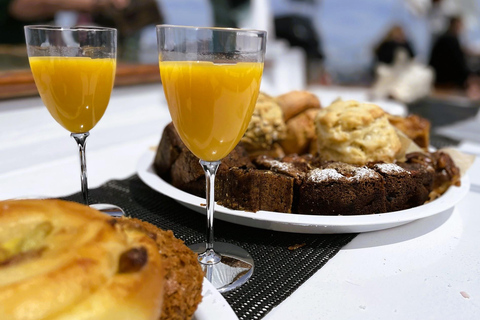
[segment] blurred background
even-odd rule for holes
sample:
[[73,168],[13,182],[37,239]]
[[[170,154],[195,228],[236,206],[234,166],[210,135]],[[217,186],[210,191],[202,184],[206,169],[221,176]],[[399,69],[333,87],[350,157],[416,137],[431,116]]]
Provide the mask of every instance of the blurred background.
[[[269,33],[263,90],[275,94],[294,89],[304,89],[312,85],[368,88],[371,98],[385,98],[410,103],[433,94],[445,94],[465,97],[471,101],[480,101],[480,0],[68,0],[0,0],[0,85],[9,85],[16,81],[22,83],[27,81],[21,71],[28,72],[23,30],[25,24],[53,24],[62,26],[85,25],[113,26],[119,30],[119,72],[116,85],[159,81],[155,30],[154,25],[162,23],[182,25],[233,27],[266,29]],[[13,94],[4,87],[2,97]]]

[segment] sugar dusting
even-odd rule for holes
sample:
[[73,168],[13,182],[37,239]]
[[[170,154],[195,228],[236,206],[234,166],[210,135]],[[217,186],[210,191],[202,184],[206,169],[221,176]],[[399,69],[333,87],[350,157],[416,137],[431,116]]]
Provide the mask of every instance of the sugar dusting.
[[392,163],[382,163],[380,164],[375,164],[375,168],[386,174],[389,174],[407,172],[404,169],[397,165]]
[[352,178],[357,180],[367,178],[373,178],[377,177],[377,175],[375,171],[365,167],[359,167],[354,170],[354,174],[355,174]]
[[285,172],[290,170],[294,169],[294,166],[290,163],[286,163],[278,161],[279,160],[264,159],[265,162],[270,165],[272,170],[283,171]]
[[317,168],[310,171],[307,179],[313,182],[320,182],[330,180],[337,180],[345,177],[339,173],[334,169],[319,169]]
[[345,176],[334,169],[330,168],[322,169],[317,168],[310,171],[308,175],[308,180],[314,182],[321,182],[330,180],[334,180],[345,179],[348,181],[358,181],[363,179],[376,178],[378,177],[378,174],[374,171],[366,167],[357,167],[359,168],[354,168],[353,173],[354,175],[349,177]]

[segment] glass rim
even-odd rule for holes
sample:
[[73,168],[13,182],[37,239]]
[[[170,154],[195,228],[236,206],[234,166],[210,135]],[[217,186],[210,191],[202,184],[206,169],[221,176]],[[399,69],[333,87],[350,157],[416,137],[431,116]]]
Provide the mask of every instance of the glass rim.
[[78,26],[68,27],[49,25],[27,25],[23,27],[26,30],[34,30],[55,31],[87,31],[108,32],[117,31],[117,29],[115,28],[96,26]]
[[210,30],[227,31],[244,32],[248,33],[267,34],[267,31],[263,30],[255,29],[237,28],[227,27],[206,27],[190,26],[180,25],[164,24],[155,25],[157,30],[165,27],[172,28],[185,29],[206,30]]

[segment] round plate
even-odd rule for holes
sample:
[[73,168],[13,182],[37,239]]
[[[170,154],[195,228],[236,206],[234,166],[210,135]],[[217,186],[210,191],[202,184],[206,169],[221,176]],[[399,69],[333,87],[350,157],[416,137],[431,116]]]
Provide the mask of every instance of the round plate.
[[225,299],[205,277],[203,281],[202,292],[202,300],[194,314],[192,320],[208,320],[212,319],[233,320],[238,320],[238,318],[231,307]]
[[[401,225],[422,218],[430,216],[446,211],[455,205],[468,193],[470,184],[468,177],[466,174],[462,179],[460,187],[451,187],[439,198],[429,203],[409,209],[380,214],[345,216],[309,215],[291,214],[266,211],[249,212],[229,209],[219,205],[215,206],[215,218],[237,224],[259,228],[286,232],[318,234],[335,233],[352,233],[365,232],[385,229]],[[137,172],[141,180],[153,189],[175,200],[181,204],[195,211],[205,214],[205,199],[192,195],[174,187],[159,177],[155,172],[152,165],[155,154],[153,150],[149,150],[141,156],[137,168]]]

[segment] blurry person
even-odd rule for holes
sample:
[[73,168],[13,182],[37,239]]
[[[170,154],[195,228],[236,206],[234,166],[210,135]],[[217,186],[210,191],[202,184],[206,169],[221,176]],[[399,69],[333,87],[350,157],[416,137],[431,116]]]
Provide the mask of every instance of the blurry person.
[[239,21],[243,15],[247,12],[250,5],[250,0],[210,0],[214,16],[214,23],[216,27],[231,27],[235,28],[239,27]]
[[45,23],[52,21],[56,13],[60,11],[64,11],[68,10],[86,13],[93,13],[107,8],[122,9],[126,7],[130,2],[130,0],[0,0],[0,30],[3,30],[0,34],[0,44],[20,44],[25,42],[23,25]]
[[465,52],[460,43],[460,36],[463,26],[461,18],[457,17],[450,18],[448,29],[434,42],[432,49],[429,63],[435,71],[436,75],[435,84],[442,86],[450,86],[463,87],[466,85],[466,81],[469,75],[469,71],[467,66]]
[[308,15],[304,10],[293,10],[290,12],[284,12],[275,16],[274,22],[275,28],[275,34],[277,38],[284,39],[293,47],[299,47],[305,52],[306,60],[307,81],[310,83],[317,83],[328,84],[330,81],[329,77],[325,70],[323,65],[324,57],[320,35],[314,23],[317,1],[311,0],[293,0],[288,3],[294,8],[299,6],[303,3],[303,9],[309,9]]
[[415,54],[411,44],[407,39],[403,30],[401,26],[394,24],[383,39],[374,51],[377,63],[394,64],[396,56],[400,50],[404,50],[408,58],[413,58]]

